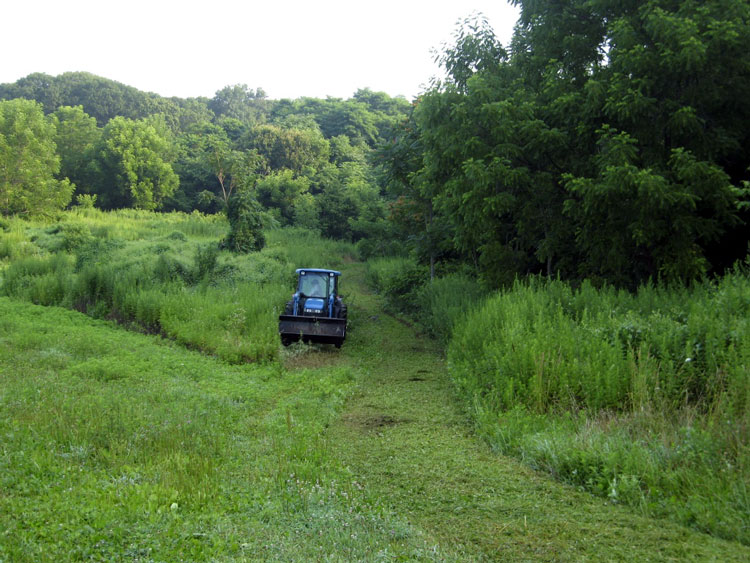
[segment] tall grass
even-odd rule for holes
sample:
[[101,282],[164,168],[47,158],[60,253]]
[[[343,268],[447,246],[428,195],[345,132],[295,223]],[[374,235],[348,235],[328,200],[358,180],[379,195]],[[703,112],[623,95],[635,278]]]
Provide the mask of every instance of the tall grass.
[[370,285],[383,295],[390,309],[408,315],[418,322],[424,331],[439,340],[443,344],[447,344],[456,323],[461,319],[485,297],[486,292],[474,278],[462,273],[452,273],[430,280],[428,269],[405,257],[387,257],[368,260],[367,265],[367,280]]
[[747,487],[750,477],[750,280],[739,270],[717,282],[679,289],[644,287],[635,295],[609,288],[598,290],[586,283],[576,290],[559,281],[532,280],[495,295],[456,327],[449,348],[449,362],[459,390],[473,406],[479,429],[502,451],[519,455],[535,466],[612,500],[632,504],[651,514],[667,515],[716,535],[750,543],[750,494]]
[[451,358],[460,384],[471,389],[492,388],[492,399],[503,409],[521,404],[540,413],[555,408],[572,409],[583,407],[591,409],[630,410],[643,408],[648,405],[671,409],[690,404],[707,411],[715,402],[731,403],[732,414],[743,415],[749,411],[750,383],[747,372],[742,367],[744,354],[750,349],[750,283],[743,275],[733,274],[714,284],[707,284],[691,289],[666,290],[652,287],[643,288],[635,295],[610,289],[596,290],[587,284],[576,290],[561,282],[519,283],[510,291],[499,294],[487,302],[481,310],[470,316],[455,333],[451,347]]
[[90,208],[63,214],[64,221],[48,225],[31,223],[0,233],[0,251],[9,239],[15,245],[21,238],[33,251],[8,253],[8,264],[3,273],[2,294],[40,304],[73,308],[97,318],[113,319],[148,332],[160,333],[187,346],[219,357],[232,363],[275,359],[278,354],[277,316],[293,287],[295,268],[305,266],[336,267],[353,254],[354,246],[322,239],[313,233],[299,229],[272,231],[268,248],[258,253],[238,256],[218,249],[218,243],[227,226],[223,220],[198,214],[160,214],[130,210],[106,213]]

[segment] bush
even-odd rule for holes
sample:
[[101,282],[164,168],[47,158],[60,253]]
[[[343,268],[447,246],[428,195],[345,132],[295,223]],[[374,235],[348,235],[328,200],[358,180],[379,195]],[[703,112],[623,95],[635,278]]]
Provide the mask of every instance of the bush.
[[418,296],[422,287],[429,279],[427,269],[406,258],[382,258],[368,262],[367,278],[369,283],[384,296],[390,309],[410,315],[415,315],[419,310]]
[[222,242],[221,246],[233,252],[244,253],[261,250],[265,245],[265,237],[262,231],[262,206],[248,191],[238,193],[229,200],[227,215],[230,225],[230,233]]
[[69,251],[75,250],[91,242],[93,239],[90,229],[85,225],[77,223],[71,223],[67,224],[63,224],[61,228],[62,242],[62,249]]
[[76,206],[81,209],[94,209],[97,199],[97,194],[78,194],[75,198]]
[[417,311],[417,319],[427,332],[443,344],[447,344],[452,334],[454,326],[470,311],[480,304],[486,293],[478,281],[466,275],[456,273],[437,278],[419,288],[416,295]]
[[194,280],[203,280],[208,278],[214,271],[217,265],[219,250],[215,244],[209,244],[196,247],[194,258]]

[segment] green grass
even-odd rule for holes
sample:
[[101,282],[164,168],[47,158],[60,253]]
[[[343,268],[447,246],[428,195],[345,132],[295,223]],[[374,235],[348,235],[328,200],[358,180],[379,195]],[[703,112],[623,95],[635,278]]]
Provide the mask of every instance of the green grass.
[[[572,290],[560,284],[507,296],[501,309],[465,276],[455,274],[426,285],[423,271],[401,260],[375,262],[382,298],[364,289],[367,266],[354,262],[354,247],[298,229],[269,230],[263,252],[240,256],[218,251],[217,243],[227,230],[223,219],[198,215],[81,210],[62,214],[48,224],[5,219],[0,226],[0,275],[3,293],[0,308],[0,561],[114,560],[283,561],[681,559],[748,560],[748,547],[701,533],[741,540],[747,514],[746,435],[743,416],[744,321],[747,290],[740,276],[698,294],[645,291],[635,302],[628,294]],[[342,289],[349,306],[349,336],[342,350],[298,344],[283,350],[276,334],[276,314],[293,290],[295,267],[330,267],[343,270]],[[553,352],[581,359],[652,366],[643,351],[659,353],[660,375],[668,374],[665,357],[690,351],[708,372],[684,367],[687,404],[678,385],[659,387],[663,403],[646,371],[622,385],[628,370],[580,368],[604,383],[591,391],[577,379],[578,371],[555,366]],[[446,339],[457,321],[464,347],[451,349],[452,375],[437,344],[390,315],[403,295],[406,306],[426,309],[417,316],[425,331]],[[502,362],[515,369],[527,395],[516,394],[492,379]],[[523,458],[525,465],[497,454],[476,436],[472,426],[496,448]],[[471,354],[472,368],[457,374],[458,353]],[[460,325],[462,311],[476,307],[473,324]],[[525,406],[499,409],[504,395]],[[450,375],[466,379],[457,398]],[[563,485],[528,468],[528,464],[572,485]],[[651,491],[677,491],[657,497],[643,495],[645,482]],[[574,393],[568,393],[555,375],[563,373]],[[480,394],[465,382],[482,381]]]
[[255,560],[366,559],[379,552],[419,559],[424,543],[405,521],[367,499],[353,478],[332,458],[322,430],[336,417],[352,387],[356,373],[348,366],[285,370],[278,365],[232,367],[157,338],[135,334],[60,308],[45,308],[0,298],[0,435],[3,446],[0,452],[0,561],[117,560]]
[[[409,523],[424,532],[427,544],[440,546],[442,553],[463,561],[619,561],[623,560],[644,561],[742,561],[750,557],[750,549],[735,542],[722,541],[667,520],[648,518],[609,499],[604,500],[535,472],[519,461],[496,453],[473,433],[468,413],[462,407],[439,346],[431,339],[418,335],[401,321],[381,312],[382,300],[366,293],[357,294],[359,314],[368,320],[342,349],[343,355],[358,367],[358,386],[342,415],[332,422],[327,434],[335,457],[350,468],[367,493],[408,518]],[[350,283],[364,279],[363,267],[347,268],[346,275]]]
[[294,287],[294,270],[301,265],[336,267],[352,256],[355,248],[349,244],[325,240],[308,231],[292,229],[269,232],[268,245],[262,252],[239,256],[217,248],[227,226],[223,219],[196,214],[160,214],[130,210],[107,213],[88,209],[61,214],[61,221],[49,224],[13,222],[8,232],[0,233],[0,247],[26,249],[6,253],[7,264],[3,272],[2,294],[38,304],[73,308],[97,318],[113,319],[144,331],[162,334],[190,348],[215,355],[230,363],[275,360],[279,354],[275,319]]

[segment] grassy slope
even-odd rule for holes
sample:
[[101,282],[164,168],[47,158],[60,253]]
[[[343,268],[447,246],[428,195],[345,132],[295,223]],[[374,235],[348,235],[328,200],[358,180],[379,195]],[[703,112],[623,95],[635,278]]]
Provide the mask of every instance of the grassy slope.
[[331,458],[320,433],[339,411],[355,375],[347,366],[282,371],[279,364],[229,366],[156,337],[137,334],[71,311],[0,299],[0,561],[144,560],[357,560],[378,552],[416,560],[425,549],[423,540],[402,520],[364,501],[361,492]]
[[[750,560],[750,549],[735,543],[722,541],[666,521],[647,518],[541,476],[512,459],[495,455],[471,433],[465,416],[460,412],[441,356],[430,341],[416,337],[410,328],[379,312],[379,303],[373,296],[362,293],[355,295],[359,316],[369,320],[360,327],[344,352],[364,376],[343,414],[327,432],[336,456],[347,465],[374,498],[380,498],[412,524],[422,529],[435,543],[464,559],[545,560],[739,560]],[[364,275],[358,266],[347,269],[349,284]]]

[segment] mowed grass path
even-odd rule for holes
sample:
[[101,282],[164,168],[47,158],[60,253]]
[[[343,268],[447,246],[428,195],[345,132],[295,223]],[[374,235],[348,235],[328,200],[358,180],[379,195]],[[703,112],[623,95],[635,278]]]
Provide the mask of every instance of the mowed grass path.
[[403,322],[382,313],[380,301],[364,289],[364,267],[354,264],[345,270],[346,289],[350,290],[357,319],[342,354],[357,367],[362,379],[341,416],[328,428],[327,437],[333,458],[348,468],[371,496],[404,518],[432,544],[441,546],[439,552],[464,560],[689,560],[750,561],[750,549],[740,544],[723,541],[667,521],[651,519],[556,482],[525,467],[519,461],[495,454],[475,435],[454,394],[445,362],[433,342],[418,335]]

